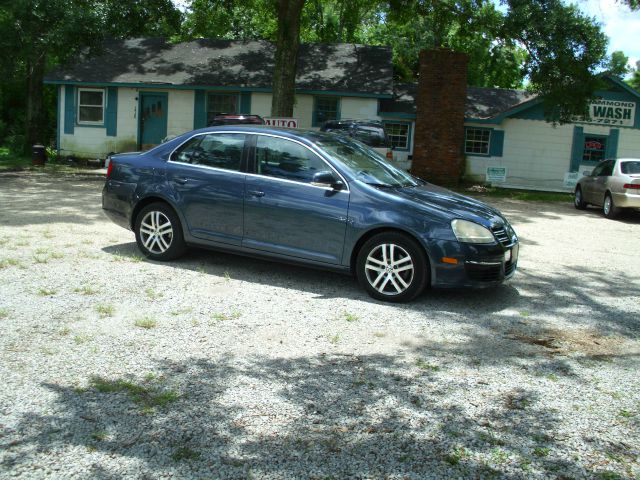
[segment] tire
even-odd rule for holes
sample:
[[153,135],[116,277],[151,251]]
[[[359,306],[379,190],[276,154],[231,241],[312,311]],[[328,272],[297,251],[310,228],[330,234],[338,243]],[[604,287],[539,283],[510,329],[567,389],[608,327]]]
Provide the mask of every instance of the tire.
[[615,206],[613,199],[609,191],[605,195],[603,203],[603,213],[606,218],[613,219],[618,217],[620,213],[620,209]]
[[147,258],[159,261],[168,261],[173,260],[183,255],[187,248],[183,238],[181,223],[173,209],[166,203],[157,202],[146,206],[137,214],[134,231],[138,247]]
[[404,234],[395,232],[379,233],[366,241],[359,251],[357,256],[356,271],[359,282],[371,297],[380,300],[392,302],[408,302],[423,292],[429,276],[428,272],[429,264],[425,254],[421,247],[411,238]]
[[576,209],[583,210],[587,208],[587,204],[584,200],[582,194],[581,187],[577,187],[574,194],[574,205]]

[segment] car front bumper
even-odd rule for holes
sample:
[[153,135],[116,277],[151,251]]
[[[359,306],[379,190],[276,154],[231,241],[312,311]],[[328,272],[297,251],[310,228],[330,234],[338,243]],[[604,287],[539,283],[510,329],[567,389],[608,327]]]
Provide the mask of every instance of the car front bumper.
[[519,253],[519,242],[515,238],[505,245],[498,243],[487,245],[479,245],[465,244],[454,241],[437,241],[432,244],[429,249],[431,260],[431,286],[436,287],[452,288],[467,287],[479,288],[497,286],[513,276],[517,268]]

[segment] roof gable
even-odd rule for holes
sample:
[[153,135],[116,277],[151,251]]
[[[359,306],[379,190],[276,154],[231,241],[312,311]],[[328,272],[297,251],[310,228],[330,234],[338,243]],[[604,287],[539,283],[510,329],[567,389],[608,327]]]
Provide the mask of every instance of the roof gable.
[[[102,53],[94,57],[81,59],[75,64],[56,70],[46,77],[47,83],[154,84],[201,87],[232,87],[244,89],[271,89],[274,66],[275,45],[266,41],[198,40],[173,44],[159,38],[139,38],[127,40],[113,40],[105,43]],[[302,44],[300,48],[295,88],[299,90],[361,93],[375,96],[390,96],[392,92],[392,69],[390,48],[349,44]]]

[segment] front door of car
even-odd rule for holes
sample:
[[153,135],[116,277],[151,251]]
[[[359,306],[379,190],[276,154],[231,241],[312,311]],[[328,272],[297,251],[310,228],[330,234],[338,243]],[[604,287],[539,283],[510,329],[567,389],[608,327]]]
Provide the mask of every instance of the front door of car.
[[258,134],[255,138],[254,174],[247,177],[245,199],[245,213],[243,247],[330,264],[341,264],[342,258],[349,201],[349,192],[346,184],[340,189],[312,185],[313,176],[319,172],[330,172],[337,176],[325,161],[305,146],[292,140]]
[[197,238],[209,241],[239,246],[242,242],[243,228],[243,208],[246,171],[245,139],[247,135],[232,133],[208,133],[194,136],[180,147],[171,155],[167,170],[167,179],[187,223],[186,227],[191,235]]
[[599,205],[603,204],[605,194],[608,184],[608,182],[612,174],[614,162],[613,160],[608,160],[599,165],[603,168],[594,176],[594,180],[591,185],[592,190],[591,192],[592,202]]

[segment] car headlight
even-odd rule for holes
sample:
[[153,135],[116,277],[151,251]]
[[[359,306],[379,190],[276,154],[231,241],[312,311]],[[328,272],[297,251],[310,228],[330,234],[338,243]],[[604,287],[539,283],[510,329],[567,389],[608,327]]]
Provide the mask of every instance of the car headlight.
[[476,223],[460,219],[456,219],[451,222],[451,225],[453,231],[459,242],[484,244],[495,242],[494,237],[490,230]]

